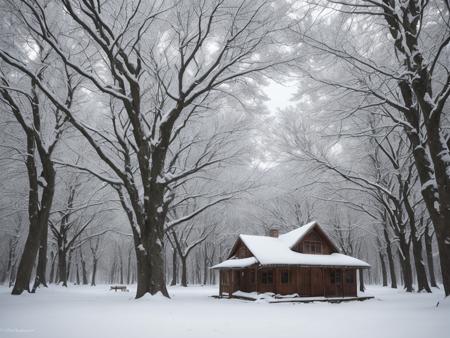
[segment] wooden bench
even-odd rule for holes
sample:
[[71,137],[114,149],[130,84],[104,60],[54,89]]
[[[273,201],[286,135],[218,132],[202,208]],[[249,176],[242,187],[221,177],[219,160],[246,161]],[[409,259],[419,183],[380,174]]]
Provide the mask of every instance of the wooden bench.
[[110,286],[110,291],[113,290],[116,292],[119,290],[123,292],[129,292],[129,291],[126,286],[117,285],[115,286]]

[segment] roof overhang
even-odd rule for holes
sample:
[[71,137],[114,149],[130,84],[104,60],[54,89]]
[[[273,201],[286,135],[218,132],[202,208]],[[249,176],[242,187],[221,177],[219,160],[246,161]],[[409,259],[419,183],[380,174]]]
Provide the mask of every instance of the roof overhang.
[[370,269],[372,266],[350,266],[344,265],[346,266],[338,265],[317,265],[295,264],[272,264],[264,265],[258,264],[254,264],[250,266],[240,267],[223,267],[213,266],[208,269],[215,270],[239,270],[253,268],[261,269],[268,268],[278,268],[276,267],[286,268],[290,267],[299,268],[303,267],[306,268],[322,268],[345,269]]
[[326,268],[345,269],[368,269],[372,267],[370,266],[362,266],[342,265],[323,265],[303,264],[269,264],[261,265],[260,263],[259,268],[273,267],[271,268],[280,267],[285,267],[283,268],[290,267],[296,267],[317,268]]
[[211,267],[209,268],[212,269],[243,269],[258,265],[258,260],[254,257],[247,257],[249,258],[233,259],[229,259],[222,262]]

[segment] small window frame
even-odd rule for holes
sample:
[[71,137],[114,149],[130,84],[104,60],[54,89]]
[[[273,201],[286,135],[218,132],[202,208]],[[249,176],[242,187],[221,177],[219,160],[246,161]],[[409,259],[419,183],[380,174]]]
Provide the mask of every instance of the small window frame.
[[349,270],[345,272],[345,283],[348,284],[354,284],[355,280],[354,275],[354,271],[350,270]]
[[330,273],[330,283],[334,285],[336,282],[336,274],[335,270],[331,270]]
[[261,274],[261,283],[267,285],[273,284],[273,272],[271,271],[263,271]]
[[280,278],[281,284],[289,284],[291,280],[291,274],[289,270],[282,270],[280,274]]
[[322,254],[322,242],[320,241],[306,240],[303,244],[303,253],[310,254]]

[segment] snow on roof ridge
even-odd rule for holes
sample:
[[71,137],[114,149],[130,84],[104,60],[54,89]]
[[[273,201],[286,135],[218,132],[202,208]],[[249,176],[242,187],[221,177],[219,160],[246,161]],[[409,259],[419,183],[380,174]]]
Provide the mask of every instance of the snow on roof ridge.
[[312,221],[288,232],[280,235],[279,236],[278,238],[265,235],[244,234],[240,234],[239,237],[243,236],[254,237],[263,237],[268,238],[281,239],[279,238],[284,237],[287,235],[295,233],[299,230],[301,229],[306,230],[312,228],[313,225],[319,225],[317,221]]
[[317,221],[312,221],[295,229],[288,232],[277,237],[287,244],[290,249],[309,232],[314,226],[319,225]]
[[[329,266],[371,267],[368,263],[350,256],[339,253],[334,253],[327,255],[321,255],[305,254],[293,251],[292,247],[299,241],[315,226],[320,226],[317,221],[313,221],[278,237],[274,237],[258,235],[249,235],[241,234],[239,237],[249,250],[257,261],[262,265],[277,265],[281,264],[294,265]],[[327,234],[322,230],[333,245],[335,245]]]

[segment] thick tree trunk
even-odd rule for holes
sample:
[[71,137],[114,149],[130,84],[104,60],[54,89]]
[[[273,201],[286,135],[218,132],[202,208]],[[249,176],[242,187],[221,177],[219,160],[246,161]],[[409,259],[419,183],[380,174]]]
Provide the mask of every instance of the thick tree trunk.
[[[439,254],[442,276],[442,282],[444,287],[445,295],[450,297],[450,238],[450,234],[445,234],[447,235],[442,235],[437,238],[437,241],[439,250]],[[449,219],[450,222],[450,215],[448,215]],[[442,233],[445,233],[444,228]],[[447,227],[450,228],[450,225]]]
[[79,265],[77,262],[75,266],[76,270],[76,285],[80,285],[81,283],[79,271]]
[[[425,291],[430,292],[431,292],[430,285],[429,287],[425,266],[423,261],[422,252],[422,246],[421,239],[413,239],[413,250],[414,260],[416,272],[418,287],[418,292],[425,290]],[[412,236],[416,236],[413,233]]]
[[53,251],[50,252],[51,266],[49,278],[49,283],[54,283],[55,281],[55,264],[56,256]]
[[93,267],[92,270],[91,282],[91,286],[95,286],[96,284],[96,280],[97,264],[97,260],[94,256],[92,264]]
[[195,272],[196,280],[195,284],[201,284],[202,280],[201,275],[202,270],[201,259],[199,253],[197,252],[195,256],[194,264],[195,268]]
[[[427,58],[423,56],[420,49],[419,36],[421,21],[418,19],[422,8],[419,2],[412,2],[405,7],[404,19],[402,23],[395,20],[395,16],[391,15],[394,10],[384,6],[385,18],[390,27],[390,32],[393,38],[396,52],[402,55],[403,65],[414,78],[399,80],[398,85],[402,95],[404,106],[408,108],[404,113],[409,125],[405,129],[412,146],[415,163],[422,187],[421,191],[436,234],[438,245],[445,296],[450,296],[450,163],[448,159],[450,155],[449,149],[441,123],[445,105],[446,96],[440,96],[439,105],[432,94],[432,70],[430,64],[426,62]],[[419,133],[423,124],[427,130],[425,139]]]
[[67,269],[66,254],[65,250],[59,248],[58,253],[58,270],[59,276],[58,283],[62,283],[62,287],[63,286],[67,287],[67,282],[68,274]]
[[386,224],[384,226],[383,232],[386,244],[386,251],[388,259],[388,263],[389,267],[391,282],[391,288],[397,288],[397,280],[396,273],[392,251],[389,235]]
[[38,222],[33,221],[30,223],[29,232],[25,244],[18,268],[16,279],[12,293],[14,295],[20,295],[24,291],[30,292],[30,284],[31,276],[33,268],[39,248],[40,240],[42,229]]
[[408,194],[409,186],[408,181],[405,186],[404,193],[404,204],[406,211],[408,215],[410,228],[410,236],[412,244],[412,248],[416,273],[417,280],[418,292],[425,290],[428,292],[431,292],[428,281],[422,255],[422,246],[421,237],[417,230],[418,223],[421,228],[423,225],[423,217],[417,222],[414,208],[410,202]]
[[186,287],[187,287],[187,262],[186,257],[180,257],[181,265],[181,286]]
[[38,254],[38,262],[37,266],[35,279],[33,288],[31,289],[33,293],[41,284],[45,287],[47,287],[46,275],[47,259],[48,232],[48,225],[43,226]]
[[405,244],[402,245],[402,241],[400,239],[399,258],[402,271],[402,272],[404,287],[407,292],[412,292],[413,290],[413,283],[412,272],[411,263],[410,259],[409,246]]
[[430,234],[428,225],[427,227],[424,236],[425,242],[425,246],[427,258],[427,262],[430,279],[430,283],[432,287],[437,287],[436,279],[435,274],[434,268],[433,251],[432,244],[433,234]]
[[[445,184],[445,169],[442,163],[437,157],[441,157],[440,152],[448,154],[448,149],[441,149],[436,143],[440,144],[439,135],[440,128],[436,126],[436,132],[431,128],[426,128],[433,135],[428,137],[428,143],[434,164],[429,163],[431,160],[419,140],[417,133],[408,133],[409,138],[413,146],[415,162],[422,186],[422,194],[435,231],[439,254],[443,285],[446,297],[450,295],[450,199],[449,194],[450,184]],[[435,177],[432,176],[435,172]]]
[[408,241],[404,232],[397,233],[399,244],[398,251],[400,263],[401,266],[404,285],[405,290],[408,292],[413,292],[413,281],[411,261],[410,252],[410,244]]
[[[427,141],[434,170],[434,179],[430,188],[434,190],[433,200],[427,195],[428,199],[426,203],[435,231],[439,250],[442,278],[446,297],[450,295],[450,160],[450,152],[443,129],[441,125],[441,114],[444,108],[444,104],[438,108],[430,97],[432,97],[432,89],[429,83],[432,74],[429,73],[429,68],[421,64],[418,66],[423,66],[418,73],[421,77],[411,83],[418,102],[426,121],[425,125],[427,132]],[[418,60],[423,60],[421,55],[413,55]],[[421,181],[423,186],[426,183]],[[436,201],[436,191],[438,196]]]
[[[19,295],[25,290],[29,291],[31,276],[41,242],[41,236],[47,234],[48,221],[53,200],[55,184],[55,172],[49,154],[44,154],[39,150],[42,167],[42,173],[43,183],[39,181],[35,159],[36,144],[33,132],[27,132],[27,158],[26,162],[29,185],[28,200],[28,209],[29,231],[17,272],[16,280],[12,292],[13,295]],[[43,186],[41,194],[39,194],[39,186]],[[38,107],[39,102],[33,101],[36,104],[32,107]],[[46,260],[45,254],[42,258]],[[45,268],[45,264],[40,269]],[[34,115],[37,112],[33,111]]]
[[172,279],[170,285],[173,286],[177,284],[177,275],[178,271],[177,262],[177,250],[174,248],[173,247],[172,254]]
[[72,252],[73,251],[69,250],[68,257],[67,267],[66,280],[66,285],[68,281],[70,281],[71,272],[72,264]]
[[136,298],[140,298],[147,293],[153,295],[159,292],[161,292],[164,296],[169,297],[165,282],[164,267],[163,252],[160,245],[158,250],[153,250],[152,254],[147,254],[146,249],[142,250],[140,246],[136,248],[137,267],[137,285]]
[[387,282],[387,275],[386,264],[384,259],[384,255],[380,250],[379,255],[379,257],[381,266],[382,278],[382,283],[383,287],[386,287],[388,283]]
[[86,261],[84,259],[81,248],[80,251],[80,258],[81,262],[82,276],[82,284],[84,285],[88,285],[88,280],[86,266]]
[[[132,222],[132,218],[129,218],[132,226],[137,265],[137,282],[136,299],[143,297],[147,293],[154,295],[159,292],[164,296],[170,298],[167,290],[165,276],[164,251],[164,238],[165,234],[164,227],[166,215],[163,211],[164,189],[160,183],[152,182],[149,186],[149,191],[153,191],[152,198],[145,198],[145,203],[146,216],[141,219],[144,223],[139,225],[140,234],[138,234]],[[162,167],[158,169],[154,168],[157,172],[161,172]],[[148,197],[151,193],[146,193]]]

